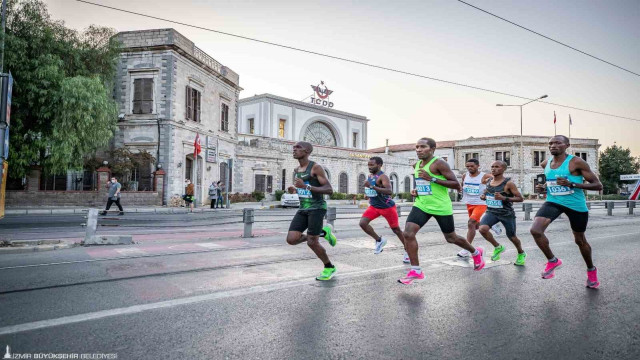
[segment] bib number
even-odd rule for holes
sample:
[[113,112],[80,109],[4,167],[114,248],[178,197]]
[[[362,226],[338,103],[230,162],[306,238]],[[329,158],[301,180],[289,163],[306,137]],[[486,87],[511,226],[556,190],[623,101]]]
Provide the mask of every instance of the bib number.
[[370,198],[377,197],[378,195],[377,191],[371,188],[365,187],[365,195]]
[[488,208],[492,208],[499,209],[503,208],[503,205],[502,200],[496,200],[494,195],[487,194],[486,197],[486,204]]
[[463,188],[464,193],[465,193],[472,196],[479,196],[480,194],[480,185],[476,184],[465,184]]
[[415,178],[416,184],[416,189],[418,196],[421,196],[432,195],[431,183],[424,179],[420,178]]
[[[312,196],[311,191],[306,189],[307,188],[296,188],[298,196],[300,199],[307,198],[311,198]],[[305,181],[305,185],[309,185],[309,181]]]
[[547,181],[547,189],[549,194],[556,196],[560,196],[569,195],[574,193],[574,190],[566,186],[558,185],[556,180],[552,181]]

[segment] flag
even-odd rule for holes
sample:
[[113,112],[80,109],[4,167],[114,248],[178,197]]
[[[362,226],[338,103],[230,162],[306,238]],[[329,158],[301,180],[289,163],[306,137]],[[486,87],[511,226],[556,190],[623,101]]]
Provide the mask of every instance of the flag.
[[196,137],[194,143],[194,157],[201,153],[201,146],[199,134],[196,134]]
[[569,115],[569,125],[572,125],[572,120],[570,114]]
[[554,110],[554,124],[556,124],[556,115]]

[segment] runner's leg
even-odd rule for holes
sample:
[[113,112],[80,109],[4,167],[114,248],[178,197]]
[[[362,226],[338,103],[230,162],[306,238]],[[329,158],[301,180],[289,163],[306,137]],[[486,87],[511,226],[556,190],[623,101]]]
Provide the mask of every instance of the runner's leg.
[[549,218],[536,216],[532,226],[530,232],[534,239],[536,243],[547,259],[550,260],[555,257],[549,245],[549,241],[545,234],[545,231],[552,221],[553,220]]

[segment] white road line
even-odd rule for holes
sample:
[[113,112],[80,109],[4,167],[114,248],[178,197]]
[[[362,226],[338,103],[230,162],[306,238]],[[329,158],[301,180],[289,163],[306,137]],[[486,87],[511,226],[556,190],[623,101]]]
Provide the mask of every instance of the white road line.
[[[208,301],[268,292],[296,287],[316,283],[315,279],[307,279],[296,280],[272,284],[254,286],[246,288],[222,291],[209,294],[139,305],[100,311],[70,316],[3,327],[0,328],[0,336],[70,324],[102,319],[109,317],[140,313],[151,310],[174,307]],[[382,273],[399,270],[406,267],[406,265],[395,266],[357,271],[341,274],[339,278],[350,278],[363,276],[376,273]],[[607,239],[632,235],[638,235],[637,232],[628,233],[591,238],[589,241]],[[421,263],[439,263],[456,257],[444,257],[425,261]],[[573,240],[564,242],[554,243],[554,246],[574,244]],[[524,249],[537,249],[537,246],[531,246]]]

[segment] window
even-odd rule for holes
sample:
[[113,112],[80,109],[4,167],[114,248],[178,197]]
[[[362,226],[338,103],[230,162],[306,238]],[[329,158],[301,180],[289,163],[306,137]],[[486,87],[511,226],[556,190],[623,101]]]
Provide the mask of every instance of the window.
[[546,151],[534,151],[533,154],[533,166],[540,166],[542,162],[546,159]]
[[411,191],[412,179],[410,176],[406,176],[404,180],[404,192],[408,193]]
[[443,156],[442,159],[443,161],[448,163],[448,157],[447,156]]
[[248,128],[249,126],[248,132],[249,134],[253,134],[255,133],[254,122],[254,118],[249,118],[248,121]]
[[469,161],[471,159],[475,159],[479,160],[479,153],[466,153],[465,156],[465,162]]
[[510,166],[510,152],[508,151],[497,151],[499,152],[495,152],[495,160],[505,161],[504,162],[508,165],[506,166]]
[[281,185],[281,190],[286,190],[286,169],[284,169],[282,170]]
[[134,79],[133,104],[132,114],[151,114],[153,111],[153,78],[140,78]]
[[365,190],[364,183],[365,182],[367,178],[365,174],[359,174],[358,179],[358,193],[363,194]]
[[339,178],[339,192],[342,193],[348,193],[348,176],[347,174],[343,172],[344,173],[340,173]]
[[358,146],[358,134],[359,133],[355,132],[353,134],[353,141],[352,139],[353,145],[352,143],[353,148],[357,148]]
[[197,90],[188,86],[186,88],[186,119],[191,120],[196,122],[200,122],[201,102],[201,93]]
[[254,191],[261,192],[265,192],[266,190],[266,176],[264,175],[255,174],[255,184]]
[[314,122],[308,126],[303,137],[303,140],[311,143],[320,145],[329,146],[337,146],[337,142],[333,132],[327,125],[321,122]]
[[229,107],[228,105],[223,103],[221,106],[221,123],[220,127],[222,131],[224,131],[228,132],[229,130]]
[[268,193],[272,193],[273,191],[273,177],[270,175],[269,174],[266,178],[266,183],[267,181],[266,188],[266,192]]
[[286,120],[284,119],[279,119],[279,125],[278,136],[281,138],[285,138],[285,130]]
[[575,152],[575,156],[578,157],[582,158],[585,161],[587,161],[587,153],[585,152]]
[[390,178],[390,182],[393,194],[397,194],[398,190],[398,178],[396,174],[391,174]]

